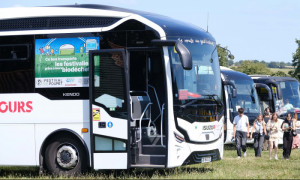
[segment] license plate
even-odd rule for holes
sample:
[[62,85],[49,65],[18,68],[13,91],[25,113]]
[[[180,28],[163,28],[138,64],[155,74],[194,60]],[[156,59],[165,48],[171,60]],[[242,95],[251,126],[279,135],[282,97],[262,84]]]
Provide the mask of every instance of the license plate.
[[202,157],[202,158],[201,162],[204,163],[211,162],[211,156],[207,156],[209,157]]

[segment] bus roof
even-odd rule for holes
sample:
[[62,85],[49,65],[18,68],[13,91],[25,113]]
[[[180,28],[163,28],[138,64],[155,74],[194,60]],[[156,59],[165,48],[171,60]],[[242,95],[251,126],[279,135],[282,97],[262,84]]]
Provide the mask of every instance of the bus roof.
[[157,24],[165,30],[167,36],[181,36],[196,37],[203,36],[203,38],[207,38],[212,39],[214,40],[210,33],[207,32],[203,29],[194,25],[180,21],[171,18],[166,16],[148,12],[141,11],[122,8],[111,6],[102,5],[90,4],[75,4],[77,5],[62,6],[60,7],[64,7],[85,8],[98,9],[105,10],[109,10],[123,12],[135,14],[137,14],[146,18],[152,21]]
[[295,81],[299,82],[294,78],[290,77],[286,77],[270,76],[266,76],[254,75],[250,75],[250,76],[255,82],[264,83],[268,81],[268,82],[272,81],[270,82],[274,82],[277,83],[275,82],[290,81]]
[[[166,16],[141,11],[133,10],[110,6],[103,5],[87,4],[77,4],[75,5],[56,6],[44,7],[27,7],[5,8],[1,9],[0,14],[0,28],[1,36],[3,31],[13,31],[36,30],[47,29],[50,27],[44,27],[31,19],[40,18],[48,19],[44,21],[48,21],[52,18],[57,18],[62,19],[72,17],[73,19],[80,18],[93,18],[97,17],[112,18],[114,19],[109,19],[111,23],[105,24],[106,26],[110,26],[113,24],[121,23],[132,19],[136,20],[141,21],[141,19],[137,19],[137,16],[143,17],[145,19],[159,26],[165,32],[165,36],[169,39],[173,37],[182,37],[191,38],[206,39],[215,42],[215,40],[212,35],[201,28],[193,25],[170,18]],[[61,26],[60,29],[70,29],[70,27]],[[83,28],[83,24],[79,24],[77,28]],[[26,26],[19,27],[18,23],[19,24],[26,24]],[[190,43],[194,41],[194,39],[191,39]],[[28,21],[29,18],[32,21]],[[21,21],[27,21],[25,23]],[[102,27],[106,27],[103,24]],[[107,22],[107,19],[104,20]]]
[[247,80],[254,81],[251,78],[251,77],[244,73],[236,71],[229,69],[230,70],[223,68],[221,68],[221,72],[223,75],[225,80],[232,80],[230,79],[237,80]]

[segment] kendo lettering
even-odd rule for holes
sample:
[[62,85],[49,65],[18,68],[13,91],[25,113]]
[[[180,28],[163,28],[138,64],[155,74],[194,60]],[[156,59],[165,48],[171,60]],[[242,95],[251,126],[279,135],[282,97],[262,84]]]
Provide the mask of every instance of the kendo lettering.
[[24,112],[25,113],[30,113],[33,109],[32,105],[32,101],[22,102],[24,101],[10,101],[8,102],[4,101],[0,101],[0,113],[8,113],[6,112],[16,113],[16,112],[20,113]]

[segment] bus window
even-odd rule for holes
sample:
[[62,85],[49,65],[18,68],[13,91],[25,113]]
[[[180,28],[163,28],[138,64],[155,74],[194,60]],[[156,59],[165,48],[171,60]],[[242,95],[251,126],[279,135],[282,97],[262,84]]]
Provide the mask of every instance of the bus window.
[[0,93],[25,93],[34,92],[34,63],[32,54],[33,52],[33,36],[7,36],[5,37],[0,37]]
[[[100,55],[102,56],[94,56],[95,65],[94,68],[94,85],[93,90],[94,88],[93,98],[94,102],[98,104],[103,106],[112,116],[122,118],[127,118],[126,92],[125,84],[124,67],[122,56],[121,52],[113,52],[111,53],[107,52]],[[96,62],[99,61],[99,63]]]

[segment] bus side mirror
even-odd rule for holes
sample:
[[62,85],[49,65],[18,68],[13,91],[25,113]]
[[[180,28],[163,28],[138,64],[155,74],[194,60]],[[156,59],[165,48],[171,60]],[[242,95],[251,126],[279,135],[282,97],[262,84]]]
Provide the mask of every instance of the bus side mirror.
[[175,45],[175,49],[177,52],[180,58],[182,65],[185,70],[191,70],[192,68],[192,57],[189,50],[179,41],[177,41]]
[[229,85],[233,88],[232,97],[235,98],[236,98],[237,94],[237,90],[234,82],[225,80],[224,82],[223,80],[223,85]]
[[268,85],[261,83],[255,83],[255,87],[258,88],[265,88],[267,90],[268,94],[268,99],[266,100],[270,100],[268,101],[272,100],[272,94],[271,90]]
[[189,50],[178,40],[151,40],[152,44],[158,46],[175,46],[175,50],[176,50],[180,58],[183,69],[187,70],[191,70],[192,68],[192,57]]

